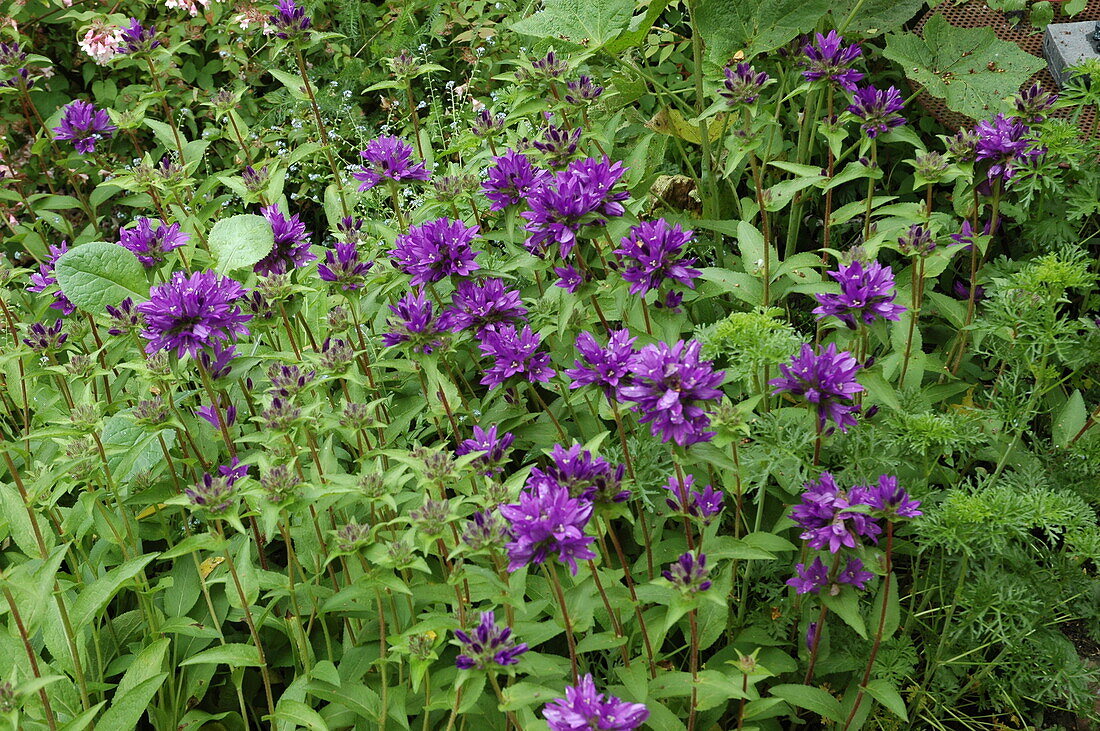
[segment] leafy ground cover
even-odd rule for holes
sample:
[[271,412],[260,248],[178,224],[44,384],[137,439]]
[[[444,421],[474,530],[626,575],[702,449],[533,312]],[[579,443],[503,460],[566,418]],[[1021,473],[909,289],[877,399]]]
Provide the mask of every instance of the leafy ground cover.
[[[984,29],[959,29],[936,17],[913,33],[922,2],[759,0],[334,3],[97,2],[5,2],[0,30],[3,256],[0,272],[0,590],[0,717],[16,729],[791,729],[1086,729],[1096,723],[1100,629],[1100,320],[1097,309],[1098,135],[1087,113],[1100,94],[1100,66],[1084,63],[1058,96],[1025,82],[1043,63]],[[913,101],[920,87],[975,123],[945,130]],[[1037,2],[1024,22],[1049,22],[1053,6]]]

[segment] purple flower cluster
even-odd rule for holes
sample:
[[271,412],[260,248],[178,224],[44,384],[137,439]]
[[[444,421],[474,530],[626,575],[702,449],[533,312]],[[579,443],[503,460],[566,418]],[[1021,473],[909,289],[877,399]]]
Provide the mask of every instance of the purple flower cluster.
[[679,559],[662,572],[662,576],[675,587],[685,594],[694,594],[705,591],[711,587],[712,583],[709,579],[709,571],[706,566],[706,554],[688,552],[681,555]]
[[846,491],[839,488],[830,472],[823,472],[817,481],[806,483],[800,504],[793,507],[790,517],[803,528],[802,539],[807,541],[810,547],[818,550],[827,549],[832,553],[836,553],[843,547],[856,548],[858,537],[865,537],[875,542],[882,529],[872,517],[865,513],[850,510],[853,506],[866,504],[866,489],[859,486]]
[[112,124],[106,111],[95,107],[92,103],[76,99],[64,108],[59,125],[53,128],[56,140],[71,141],[76,151],[81,154],[94,153],[97,142],[111,138],[117,127]]
[[34,80],[31,75],[31,71],[26,65],[27,53],[23,50],[18,42],[0,42],[0,69],[10,69],[14,72],[13,76],[6,78],[0,78],[0,88],[15,88],[24,83],[28,89],[33,86]]
[[246,291],[238,282],[211,271],[198,271],[189,276],[183,272],[175,272],[169,282],[151,288],[149,299],[136,308],[145,315],[146,325],[141,335],[150,341],[145,348],[147,353],[174,349],[180,358],[186,353],[195,358],[200,351],[250,333],[246,324],[252,316],[242,312],[236,301],[246,296]]
[[482,333],[479,345],[482,354],[493,358],[494,362],[486,369],[480,383],[493,389],[500,386],[511,377],[522,375],[529,381],[548,382],[555,372],[550,366],[550,354],[538,351],[542,338],[525,325],[522,330],[517,330],[515,325],[507,323],[488,326]]
[[475,260],[479,252],[473,251],[471,245],[479,230],[477,225],[468,227],[461,221],[443,217],[420,225],[410,227],[409,232],[397,237],[395,248],[390,252],[396,266],[411,277],[411,285],[416,286],[433,283],[454,275],[466,276],[480,267]]
[[687,475],[682,483],[678,476],[674,475],[669,478],[668,484],[664,486],[671,493],[671,497],[666,498],[666,504],[677,514],[686,515],[701,520],[704,525],[709,525],[717,515],[721,513],[723,509],[724,493],[714,490],[712,486],[708,485],[701,491],[694,489],[694,475]]
[[557,244],[560,256],[567,257],[576,244],[577,236],[582,227],[605,224],[607,218],[621,216],[625,211],[621,203],[630,196],[627,192],[613,190],[627,169],[619,162],[612,162],[605,156],[602,161],[589,158],[572,162],[565,170],[543,178],[528,194],[529,209],[521,214],[526,219],[525,230],[530,234],[525,245],[534,255],[545,256],[552,245]]
[[51,352],[60,347],[68,339],[68,334],[62,331],[64,324],[63,319],[59,318],[48,326],[43,323],[34,323],[29,326],[26,337],[22,341],[33,350],[39,353]]
[[796,576],[789,579],[784,583],[794,588],[798,594],[812,593],[817,595],[824,587],[830,587],[828,593],[834,595],[840,592],[840,584],[847,584],[861,591],[865,589],[867,582],[874,578],[874,573],[864,570],[862,561],[858,558],[848,558],[845,568],[836,575],[835,582],[830,581],[828,567],[822,562],[820,557],[815,557],[814,561],[808,566],[802,563],[796,564]]
[[279,0],[276,4],[276,13],[269,16],[269,22],[276,30],[275,36],[285,40],[293,38],[307,31],[311,26],[311,20],[305,13],[305,9],[296,4],[295,0]]
[[365,284],[366,277],[373,265],[374,261],[362,261],[355,241],[335,243],[335,250],[326,250],[324,262],[318,262],[318,275],[324,281],[336,284],[345,292],[361,289]]
[[650,713],[644,704],[626,702],[614,696],[607,696],[597,691],[591,674],[586,674],[573,686],[566,686],[565,699],[558,699],[546,705],[542,713],[549,726],[550,731],[589,731],[593,729],[604,731],[633,731],[648,719]]
[[473,669],[485,670],[501,668],[517,664],[520,656],[529,649],[526,643],[516,644],[512,637],[512,628],[497,625],[493,611],[481,612],[479,624],[471,635],[459,629],[455,631],[455,636],[461,645],[462,651],[456,659],[456,667],[466,670]]
[[596,538],[583,534],[593,511],[593,504],[588,500],[570,497],[568,488],[551,481],[541,480],[520,492],[518,504],[501,505],[500,512],[510,523],[513,540],[507,544],[510,572],[532,564],[541,564],[552,554],[556,554],[558,560],[568,565],[573,575],[578,573],[577,560],[588,560],[596,556],[588,547]]
[[391,329],[382,336],[383,345],[389,347],[408,342],[413,352],[430,353],[442,343],[440,335],[442,331],[433,311],[433,303],[426,298],[422,290],[418,289],[407,293],[394,305],[389,305],[390,310],[397,317],[388,319],[387,326]]
[[471,464],[487,475],[495,475],[503,471],[502,465],[514,441],[514,435],[509,432],[498,434],[498,425],[492,425],[487,431],[476,425],[473,428],[473,437],[466,439],[457,447],[455,452],[457,456],[475,453],[481,453]]
[[219,465],[217,477],[206,472],[200,482],[184,490],[185,495],[195,507],[202,509],[212,515],[222,515],[232,507],[235,494],[235,483],[248,474],[248,465],[240,465],[239,460],[234,457],[230,465]]
[[523,306],[519,291],[506,288],[503,280],[496,278],[488,278],[480,282],[465,280],[459,282],[452,296],[452,305],[444,311],[442,318],[444,328],[456,332],[464,330],[472,330],[478,338],[488,326],[500,323],[516,323],[526,318],[527,309]]
[[[40,293],[57,286],[57,281],[54,275],[54,268],[59,258],[70,249],[66,241],[62,241],[58,246],[49,245],[49,257],[47,261],[39,265],[39,272],[30,275],[31,284],[27,287],[28,291]],[[50,307],[61,312],[66,315],[71,314],[75,311],[75,307],[59,289],[57,289]]]
[[120,230],[118,243],[135,254],[141,263],[149,269],[162,263],[167,253],[185,245],[190,239],[189,235],[181,230],[178,223],[168,224],[162,221],[142,217],[134,227]]
[[1032,136],[1032,131],[1025,122],[998,114],[991,120],[979,121],[973,130],[978,136],[975,151],[977,161],[987,160],[990,164],[987,175],[989,183],[999,179],[1008,184],[1022,166],[1043,155],[1045,151]]
[[691,267],[696,258],[681,258],[682,249],[693,239],[693,232],[683,230],[679,224],[671,225],[662,218],[655,221],[644,221],[631,228],[629,235],[621,239],[620,246],[615,252],[623,261],[622,277],[630,284],[631,294],[645,294],[660,287],[668,278],[690,288],[694,288],[694,279],[700,275],[700,271]]
[[607,398],[618,400],[619,388],[632,383],[632,361],[636,354],[633,345],[636,340],[627,329],[611,331],[607,347],[601,347],[592,334],[586,330],[577,336],[575,344],[581,359],[574,360],[574,368],[564,370],[565,374],[571,378],[570,389],[576,389],[588,385],[596,385],[602,390]]
[[571,496],[598,503],[622,502],[630,498],[630,491],[621,488],[626,465],[620,464],[615,467],[602,458],[594,455],[577,443],[566,449],[557,443],[553,448],[551,454],[552,463],[544,469],[533,468],[526,484],[529,490],[544,482],[553,483],[566,488]]
[[261,213],[272,226],[274,237],[274,245],[271,252],[254,265],[254,271],[258,274],[264,276],[287,273],[317,258],[309,249],[309,237],[304,224],[299,218],[298,214],[293,214],[288,220],[275,204],[262,207]]
[[735,66],[724,68],[724,90],[720,90],[719,94],[724,98],[729,106],[736,106],[750,104],[756,101],[762,89],[771,82],[771,78],[766,72],[757,72],[750,63],[739,63]]
[[823,427],[827,419],[843,432],[857,423],[852,413],[859,409],[850,399],[865,388],[854,377],[861,367],[848,351],[838,352],[835,345],[831,343],[823,349],[819,345],[816,350],[805,343],[800,352],[791,358],[790,362],[779,366],[781,376],[768,382],[774,388],[773,395],[786,392],[803,397],[816,408],[819,427]]
[[489,210],[498,211],[505,210],[508,206],[521,203],[540,183],[547,173],[533,164],[528,156],[509,148],[502,156],[493,157],[494,163],[487,170],[487,178],[482,185],[482,190],[491,202]]
[[162,45],[156,37],[156,27],[145,27],[135,18],[130,18],[130,25],[121,31],[121,46],[127,54],[146,53]]
[[413,147],[398,138],[390,136],[382,136],[368,141],[365,149],[360,154],[366,164],[362,170],[353,173],[353,177],[361,183],[358,190],[366,191],[384,181],[403,182],[408,180],[427,181],[431,176],[422,162],[412,163],[410,159],[413,151]]
[[863,78],[863,74],[851,68],[852,63],[863,54],[858,44],[844,46],[842,37],[834,30],[825,35],[816,32],[814,43],[807,43],[803,48],[804,58],[803,65],[807,68],[802,73],[807,80],[833,83],[850,92],[855,92],[857,83]]
[[891,86],[883,91],[869,85],[855,91],[853,102],[847,110],[862,121],[861,128],[868,137],[873,138],[905,123],[905,118],[898,113],[904,108],[904,102],[898,89]]
[[842,286],[839,294],[822,293],[813,295],[819,304],[812,312],[820,317],[835,316],[852,329],[856,329],[858,321],[870,325],[878,317],[888,320],[897,321],[906,308],[894,303],[896,297],[894,276],[891,267],[882,265],[875,261],[864,267],[863,263],[857,260],[846,266],[840,266],[837,271],[828,271],[829,275]]
[[648,345],[634,356],[631,367],[635,375],[634,383],[619,389],[621,399],[634,402],[634,408],[641,416],[638,423],[649,424],[653,435],[660,434],[663,442],[671,440],[682,446],[709,440],[715,433],[705,431],[711,422],[704,407],[705,402],[720,398],[721,392],[718,388],[724,379],[725,371],[714,371],[711,361],[699,361],[701,344],[693,339],[689,342],[679,341],[673,346],[663,343]]
[[575,81],[570,81],[566,83],[567,91],[564,98],[567,103],[575,105],[579,105],[591,102],[597,99],[604,92],[604,87],[594,84],[591,78],[586,75],[582,75]]
[[1022,91],[1014,100],[1014,105],[1018,116],[1029,124],[1036,124],[1042,121],[1047,116],[1047,112],[1055,105],[1059,98],[1057,93],[1045,91],[1040,84],[1036,82]]

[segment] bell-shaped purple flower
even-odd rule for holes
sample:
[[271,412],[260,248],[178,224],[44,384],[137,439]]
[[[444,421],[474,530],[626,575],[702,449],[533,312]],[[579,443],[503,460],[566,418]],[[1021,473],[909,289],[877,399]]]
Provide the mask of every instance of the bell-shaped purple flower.
[[92,103],[76,99],[65,107],[59,125],[53,129],[56,140],[71,141],[77,152],[83,154],[94,152],[97,142],[111,138],[117,127],[110,123],[110,118],[105,110],[96,108]]
[[494,670],[517,664],[519,656],[528,650],[527,643],[515,644],[510,627],[496,625],[494,611],[481,612],[479,626],[470,634],[460,630],[455,630],[455,635],[461,646],[462,652],[456,659],[456,668],[465,669]]
[[175,350],[179,358],[186,354],[196,357],[200,350],[212,348],[215,343],[231,341],[250,333],[246,323],[252,318],[235,303],[246,295],[246,291],[238,282],[211,271],[197,271],[188,276],[185,272],[174,272],[170,282],[150,288],[149,300],[139,305],[137,309],[145,315],[146,324],[141,336],[150,341],[146,347],[146,353],[152,353],[161,350]]
[[804,343],[799,354],[793,356],[790,362],[779,366],[781,376],[768,382],[774,388],[773,395],[786,392],[803,397],[815,407],[820,428],[830,419],[842,432],[857,423],[852,413],[858,411],[858,407],[850,401],[854,395],[865,389],[854,377],[861,367],[849,351],[838,352],[835,345],[831,343],[823,349],[819,345],[816,350]]
[[679,224],[671,225],[663,218],[655,221],[644,221],[631,228],[629,235],[621,239],[620,246],[615,252],[623,261],[622,277],[630,284],[631,294],[643,294],[659,288],[669,279],[694,289],[694,279],[700,276],[700,271],[691,267],[696,258],[681,258],[682,249],[693,239],[693,232],[683,230]]
[[816,32],[814,43],[808,43],[802,48],[805,58],[802,62],[806,69],[801,73],[809,81],[824,81],[835,84],[851,92],[855,92],[857,82],[863,78],[863,74],[851,68],[851,64],[863,53],[858,44],[844,46],[842,37],[834,30],[825,35]]
[[626,328],[610,332],[608,344],[605,348],[599,345],[592,333],[585,331],[578,335],[575,342],[580,358],[574,361],[574,368],[564,370],[565,374],[571,378],[570,388],[574,389],[589,385],[597,385],[609,399],[616,399],[621,386],[628,385],[632,382],[632,361],[636,353],[633,346],[636,340]]
[[473,250],[471,244],[478,234],[479,226],[466,227],[462,221],[444,217],[410,228],[409,233],[397,236],[395,248],[390,252],[396,266],[412,278],[410,283],[414,286],[433,283],[454,275],[466,276],[480,267],[475,260],[479,252]]
[[847,110],[860,119],[862,129],[868,137],[873,138],[905,123],[905,118],[898,113],[904,108],[904,102],[898,89],[891,86],[883,91],[869,85],[855,91],[853,102]]
[[859,322],[869,325],[880,317],[886,320],[897,321],[906,308],[895,303],[896,296],[894,275],[891,268],[873,261],[865,267],[858,259],[847,266],[840,266],[837,271],[828,271],[829,275],[841,285],[840,294],[822,293],[814,295],[820,305],[812,311],[821,318],[833,315],[855,330]]
[[398,138],[390,136],[382,136],[369,141],[364,149],[360,154],[366,164],[362,169],[353,173],[353,177],[361,183],[358,190],[366,191],[385,181],[403,182],[411,180],[426,181],[431,177],[422,162],[411,163],[412,146]]
[[542,563],[554,553],[559,561],[568,565],[573,575],[578,574],[577,560],[589,560],[596,556],[588,547],[596,539],[583,533],[593,511],[593,504],[587,500],[570,497],[568,489],[551,481],[540,481],[532,488],[520,492],[518,504],[501,505],[500,512],[509,522],[514,539],[508,545],[509,571],[515,571],[526,566]]
[[597,691],[591,674],[586,674],[573,686],[566,686],[565,699],[558,699],[546,705],[542,713],[549,726],[550,731],[589,731],[593,729],[604,731],[632,731],[640,727],[650,716],[645,704],[625,702],[614,696],[607,696]]
[[493,389],[501,385],[510,378],[521,375],[531,382],[548,382],[556,372],[550,367],[550,357],[548,353],[538,351],[542,339],[526,325],[520,330],[510,323],[489,326],[483,331],[479,345],[482,354],[493,358],[494,362],[486,369],[480,383]]

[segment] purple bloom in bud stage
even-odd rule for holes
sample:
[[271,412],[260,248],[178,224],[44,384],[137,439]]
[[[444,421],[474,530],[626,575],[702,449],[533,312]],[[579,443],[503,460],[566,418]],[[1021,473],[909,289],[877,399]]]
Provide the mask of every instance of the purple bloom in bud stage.
[[203,405],[194,410],[194,414],[208,422],[213,428],[219,430],[222,428],[219,414],[224,421],[227,429],[232,426],[235,422],[237,411],[236,407],[231,404],[227,404],[219,400],[220,409],[215,407],[213,403],[209,405]]
[[636,340],[626,328],[611,332],[607,347],[601,347],[592,334],[586,331],[582,332],[577,336],[575,344],[581,359],[574,360],[574,367],[563,372],[571,378],[570,388],[574,389],[589,385],[599,386],[608,399],[617,399],[619,388],[632,382],[631,364],[636,352],[632,346]]
[[977,161],[988,160],[990,164],[987,175],[989,182],[999,179],[1008,184],[1021,167],[1045,153],[1045,148],[1041,148],[1033,137],[1030,127],[1021,120],[1007,118],[1002,113],[990,120],[979,121],[973,130],[979,135],[976,147],[976,157]]
[[807,80],[814,81],[822,80],[836,84],[850,92],[855,92],[857,82],[863,78],[863,74],[851,68],[851,64],[863,53],[858,44],[844,46],[842,37],[834,30],[825,35],[816,32],[814,43],[808,43],[802,48],[806,58],[802,62],[806,69],[802,73]]
[[595,729],[602,731],[632,731],[640,727],[649,717],[649,712],[644,704],[626,702],[614,696],[607,696],[597,691],[591,674],[586,674],[573,686],[566,686],[565,699],[556,699],[544,707],[543,715],[549,726],[550,731],[589,731]]
[[274,245],[272,251],[254,265],[254,271],[260,275],[285,274],[317,258],[309,249],[309,238],[304,224],[296,213],[287,219],[274,204],[261,208],[261,213],[272,226],[274,237]]
[[[26,289],[31,292],[41,293],[57,285],[54,270],[57,260],[70,249],[66,241],[62,241],[58,246],[49,245],[49,257],[47,262],[40,264],[38,273],[31,274],[29,278],[31,283]],[[57,310],[66,315],[72,314],[76,308],[57,287],[50,308]]]
[[544,256],[553,244],[557,243],[560,256],[567,257],[575,245],[578,232],[583,226],[604,225],[607,217],[621,216],[625,211],[621,203],[629,197],[628,192],[612,190],[626,171],[621,162],[613,163],[605,156],[601,162],[591,158],[574,161],[563,171],[544,178],[530,193],[528,199],[530,210],[521,214],[527,221],[524,228],[530,235],[525,243],[526,248],[535,255]]
[[487,179],[482,184],[482,190],[491,202],[490,210],[497,211],[505,210],[508,206],[521,203],[548,173],[533,164],[528,156],[510,149],[502,155],[493,158],[494,162],[487,170]]
[[858,259],[847,266],[842,266],[836,271],[829,271],[829,275],[842,286],[839,294],[824,293],[813,295],[819,304],[813,311],[820,319],[831,315],[836,317],[852,329],[856,329],[859,321],[869,325],[878,317],[896,322],[907,308],[893,303],[896,297],[894,276],[891,268],[874,261],[865,267]]
[[167,224],[163,221],[146,218],[140,218],[135,227],[119,230],[119,244],[133,253],[146,268],[151,268],[163,263],[165,255],[169,252],[185,245],[191,237],[181,230],[179,223]]
[[334,250],[326,250],[324,262],[318,262],[318,275],[324,281],[338,284],[343,291],[353,291],[364,287],[366,277],[373,265],[372,261],[362,261],[355,242],[349,242],[345,243],[337,242]]
[[664,308],[669,310],[674,313],[678,313],[681,311],[679,307],[683,298],[683,293],[672,290],[668,290],[665,294],[663,298],[655,301],[654,306],[657,308]]
[[567,92],[564,96],[565,101],[570,104],[577,105],[584,104],[595,100],[604,92],[604,87],[595,85],[590,77],[586,75],[581,75],[577,81],[570,81],[566,83]]
[[583,533],[593,511],[593,505],[590,501],[570,497],[568,488],[549,481],[540,481],[532,488],[526,488],[519,494],[519,503],[502,505],[499,512],[509,521],[513,539],[508,545],[509,571],[514,571],[532,564],[541,564],[554,553],[558,560],[568,565],[573,575],[578,573],[577,561],[595,558],[595,553],[587,547],[596,539]]
[[686,594],[694,594],[705,591],[711,587],[712,583],[709,579],[709,571],[706,566],[706,554],[699,553],[697,557],[691,551],[681,555],[677,561],[670,565],[669,569],[662,572],[662,576],[682,592]]
[[852,558],[848,560],[845,568],[837,575],[836,580],[838,584],[847,584],[861,591],[866,588],[866,583],[871,580],[874,576],[872,572],[864,570],[862,561],[858,558]]
[[706,415],[703,403],[721,397],[720,386],[725,375],[724,371],[714,371],[711,361],[699,361],[701,344],[693,339],[689,342],[679,341],[673,346],[663,343],[648,345],[633,357],[632,364],[635,379],[633,383],[620,389],[620,399],[636,402],[635,409],[640,415],[639,424],[650,424],[651,434],[660,435],[663,442],[673,441],[682,446],[709,440],[715,433],[705,431],[710,424],[710,418]]
[[199,354],[200,361],[213,380],[219,380],[230,373],[232,360],[237,356],[235,345],[226,346],[219,342],[214,342],[211,352],[203,351]]
[[1045,91],[1039,83],[1035,83],[1022,91],[1014,100],[1014,105],[1018,116],[1029,124],[1036,124],[1042,121],[1046,117],[1046,113],[1052,108],[1059,98],[1057,93]]
[[454,332],[469,329],[479,336],[487,326],[499,323],[514,323],[526,319],[528,310],[523,306],[519,291],[507,289],[502,279],[488,278],[479,283],[469,280],[459,282],[452,296],[452,306],[445,310],[441,319],[445,324],[445,328]]
[[665,487],[673,496],[666,499],[666,503],[674,512],[700,519],[704,525],[709,525],[715,517],[723,511],[724,493],[714,490],[711,485],[707,485],[702,491],[694,490],[694,476],[688,474],[682,484],[676,475],[670,476],[668,483]]
[[152,26],[148,27],[142,26],[136,18],[130,18],[130,25],[121,31],[121,46],[125,49],[126,53],[133,54],[141,52],[148,52],[162,45],[160,41],[156,39],[156,28]]
[[295,0],[279,0],[276,4],[276,13],[269,17],[269,22],[276,30],[276,36],[282,39],[290,39],[303,33],[311,27],[311,20],[305,13],[305,9],[297,5]]
[[473,251],[471,245],[479,230],[477,225],[466,227],[462,221],[445,217],[410,227],[409,233],[397,236],[395,248],[390,252],[396,266],[411,277],[411,285],[416,286],[436,282],[454,275],[465,276],[480,268],[475,259],[480,252]]
[[462,534],[462,541],[469,548],[474,551],[502,549],[506,543],[512,539],[511,533],[492,510],[476,511],[467,523]]
[[[969,300],[970,296],[970,285],[962,280],[956,280],[953,284],[952,290],[956,298],[963,300]],[[974,290],[974,296],[975,302],[985,299],[986,293],[983,286],[977,285]]]
[[549,353],[537,352],[542,338],[525,325],[521,331],[511,324],[498,324],[486,328],[482,333],[479,347],[483,355],[494,357],[494,363],[486,369],[480,383],[494,389],[513,376],[522,375],[530,382],[548,382],[556,372],[549,366],[550,358]]
[[931,230],[920,224],[912,224],[906,234],[898,238],[899,251],[908,256],[914,256],[927,257],[936,250],[936,244],[932,238]]
[[533,468],[526,485],[529,490],[545,481],[565,487],[571,496],[599,503],[622,502],[629,498],[630,491],[621,489],[621,485],[625,471],[625,465],[621,464],[613,468],[610,463],[586,450],[579,444],[574,443],[568,450],[556,443],[551,453],[552,464],[545,469]]
[[245,188],[250,192],[257,193],[266,189],[270,176],[268,166],[264,166],[258,171],[249,164],[243,170],[241,175]]
[[503,130],[506,119],[504,114],[493,115],[487,108],[482,108],[476,115],[471,127],[471,132],[477,137],[488,137],[493,136],[499,133]]
[[796,576],[788,579],[785,583],[795,589],[798,594],[812,593],[816,594],[829,583],[828,574],[828,569],[818,556],[808,567],[802,563],[796,564]]
[[108,333],[114,336],[124,335],[139,331],[144,323],[144,319],[131,298],[127,297],[117,307],[108,305],[104,308],[112,321]]
[[907,122],[899,113],[904,107],[904,102],[898,89],[892,86],[882,91],[872,86],[867,86],[855,91],[853,102],[847,109],[862,121],[862,129],[868,137],[873,138]]
[[514,434],[507,432],[498,435],[498,425],[492,425],[487,431],[476,425],[473,428],[473,437],[464,440],[455,450],[457,457],[478,452],[482,454],[470,463],[487,475],[499,474],[503,470],[502,465],[514,441]]
[[880,475],[877,485],[865,487],[866,503],[889,520],[895,520],[899,518],[913,518],[921,516],[920,501],[911,499],[907,491],[899,486],[897,477],[889,475]]
[[814,642],[818,635],[818,622],[811,622],[808,626],[804,639],[804,643],[807,649],[812,652]]
[[213,515],[219,515],[225,513],[233,504],[236,491],[235,484],[238,480],[247,475],[248,467],[239,465],[239,460],[235,457],[229,466],[218,466],[219,475],[215,477],[209,473],[205,473],[201,481],[183,492],[189,498],[193,506],[203,509]]
[[5,79],[0,78],[0,88],[15,88],[24,83],[28,89],[33,87],[35,81],[26,65],[27,53],[22,50],[18,42],[7,43],[0,41],[0,69],[9,69],[15,74]]
[[148,301],[138,305],[138,310],[145,315],[146,326],[141,336],[150,341],[146,348],[147,353],[174,349],[180,358],[185,353],[195,358],[200,350],[211,348],[218,342],[226,342],[250,333],[246,324],[252,316],[242,313],[240,306],[234,303],[246,295],[246,291],[238,282],[210,271],[198,271],[189,276],[183,272],[175,272],[168,283],[152,287]]
[[555,53],[552,49],[544,58],[536,60],[532,62],[532,67],[547,79],[559,77],[568,70],[568,63],[557,58]]
[[427,181],[431,176],[422,162],[410,163],[413,147],[402,140],[391,136],[382,136],[368,141],[365,149],[360,154],[366,163],[362,170],[353,173],[353,177],[361,182],[359,191],[366,191],[385,181],[403,182],[409,180]]
[[850,510],[853,505],[868,505],[866,488],[855,487],[846,492],[840,489],[830,473],[824,471],[817,481],[806,483],[801,502],[792,509],[790,517],[803,528],[802,539],[807,540],[810,547],[819,550],[827,548],[831,553],[837,553],[842,547],[857,548],[857,537],[861,536],[877,542],[877,537],[882,531],[875,519],[871,515]]
[[753,66],[748,63],[739,63],[734,67],[725,67],[724,72],[725,77],[724,89],[718,92],[726,101],[729,106],[736,106],[755,102],[763,88],[771,82],[771,78],[766,72],[756,72]]
[[396,318],[391,318],[386,322],[390,330],[382,335],[383,344],[387,347],[409,342],[413,352],[430,353],[441,344],[439,323],[433,312],[433,303],[425,297],[422,290],[417,289],[406,293],[397,304],[388,306]]
[[516,644],[512,638],[512,630],[508,627],[501,627],[496,624],[494,611],[481,612],[479,626],[473,631],[472,636],[461,630],[455,630],[455,636],[461,645],[462,652],[456,659],[456,667],[463,670],[475,669],[484,670],[501,668],[517,664],[519,656],[529,649],[526,643]]
[[859,408],[850,401],[855,394],[865,389],[854,377],[861,367],[848,351],[837,352],[835,344],[830,343],[827,347],[814,349],[808,344],[804,344],[799,354],[792,356],[790,362],[779,366],[782,376],[768,382],[774,389],[773,394],[787,392],[803,397],[816,408],[819,426],[823,427],[827,419],[831,420],[842,432],[857,423],[852,414]]
[[297,365],[273,364],[267,369],[267,375],[270,382],[268,393],[273,396],[277,396],[287,399],[294,397],[305,389],[316,377],[316,370],[304,371]]
[[29,327],[23,342],[36,352],[41,353],[49,352],[58,349],[67,339],[68,335],[61,331],[65,322],[59,317],[52,325],[47,326],[42,323],[33,323]]
[[562,168],[576,151],[582,130],[578,127],[571,130],[567,128],[549,124],[544,130],[542,139],[532,141],[533,146],[546,155],[546,159],[552,168]]
[[963,163],[975,162],[976,149],[980,138],[976,130],[960,129],[956,134],[951,136],[946,139],[946,149]]
[[566,290],[572,294],[575,294],[577,289],[584,283],[584,278],[576,268],[568,264],[561,267],[554,267],[553,271],[557,274],[559,278],[553,285]]
[[694,279],[700,275],[700,271],[691,267],[696,258],[680,258],[681,250],[693,239],[693,232],[683,230],[679,224],[671,225],[663,218],[655,221],[645,221],[631,228],[629,235],[621,239],[620,246],[614,253],[621,257],[625,265],[622,271],[623,278],[630,283],[630,293],[635,294],[644,294],[661,286],[667,278],[690,288],[694,288]]
[[110,139],[118,128],[111,123],[106,110],[98,109],[88,101],[76,100],[66,106],[59,125],[52,129],[55,133],[55,140],[71,141],[77,152],[83,154],[94,152],[97,141]]

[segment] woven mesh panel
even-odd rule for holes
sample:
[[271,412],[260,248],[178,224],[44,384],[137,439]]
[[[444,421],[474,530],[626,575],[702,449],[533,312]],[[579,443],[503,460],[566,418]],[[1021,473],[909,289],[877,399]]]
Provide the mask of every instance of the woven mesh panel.
[[[920,36],[927,21],[937,15],[943,16],[948,23],[956,27],[971,28],[990,27],[1001,40],[1015,43],[1023,50],[1037,57],[1042,57],[1042,31],[1025,22],[1016,23],[1006,17],[1002,11],[989,8],[983,0],[971,0],[957,5],[947,1],[928,11],[916,24],[914,31]],[[920,90],[917,100],[945,127],[954,130],[972,125],[975,121],[949,109],[942,100]],[[1100,20],[1100,0],[1089,0],[1085,10],[1072,18],[1063,17],[1059,3],[1054,3],[1056,11],[1055,22]],[[1043,69],[1032,76],[1021,89],[1037,82],[1047,91],[1058,91],[1058,87],[1048,70]],[[1079,119],[1079,126],[1085,135],[1090,134],[1096,117],[1096,108],[1090,105],[1082,109]],[[1076,110],[1068,108],[1054,111],[1052,117],[1071,118]],[[911,80],[908,85],[915,91],[922,87]]]

